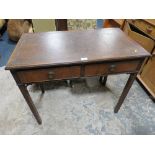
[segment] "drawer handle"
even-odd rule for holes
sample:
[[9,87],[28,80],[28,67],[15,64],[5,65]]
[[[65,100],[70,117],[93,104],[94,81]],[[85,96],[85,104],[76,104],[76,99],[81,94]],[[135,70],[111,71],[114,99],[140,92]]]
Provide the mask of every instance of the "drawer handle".
[[146,29],[147,32],[150,33],[152,32],[152,29],[149,25]]
[[49,72],[48,75],[48,77],[51,81],[54,77],[54,72]]
[[113,65],[110,66],[109,69],[110,72],[114,72],[116,67],[117,66],[113,64]]

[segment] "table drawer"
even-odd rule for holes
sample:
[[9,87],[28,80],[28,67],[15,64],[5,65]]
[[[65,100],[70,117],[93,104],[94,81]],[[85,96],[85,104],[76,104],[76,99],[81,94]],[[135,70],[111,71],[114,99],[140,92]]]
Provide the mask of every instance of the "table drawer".
[[127,21],[124,27],[124,32],[131,38],[137,42],[144,48],[149,52],[151,52],[153,48],[155,43],[154,42],[152,39],[139,33],[133,30],[135,29],[132,28],[132,24],[131,26]]
[[40,82],[49,81],[53,80],[66,79],[80,77],[80,66],[70,66],[66,67],[57,67],[45,69],[39,69],[29,70],[21,71],[17,72],[17,74],[19,77],[21,81],[21,82],[25,83]]
[[85,76],[98,76],[106,74],[124,73],[125,72],[133,72],[137,70],[138,70],[138,66],[140,62],[137,60],[131,60],[133,61],[121,62],[106,63],[100,64],[90,64],[85,66]]
[[131,23],[141,30],[142,31],[149,35],[150,36],[155,39],[155,27],[152,26],[152,25],[145,21],[140,19],[136,19],[138,20],[129,20],[130,22]]

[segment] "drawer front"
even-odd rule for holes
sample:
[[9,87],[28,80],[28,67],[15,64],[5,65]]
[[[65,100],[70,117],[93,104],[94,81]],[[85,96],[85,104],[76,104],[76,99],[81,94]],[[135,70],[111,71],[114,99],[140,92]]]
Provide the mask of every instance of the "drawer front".
[[131,23],[144,32],[150,36],[155,39],[155,27],[150,24],[147,22],[143,20],[130,20]]
[[42,69],[29,70],[21,71],[17,72],[17,74],[19,77],[22,83],[27,83],[38,82],[49,81],[53,80],[66,79],[80,77],[80,66],[69,66],[67,67],[58,67],[54,68]]
[[147,86],[148,89],[152,92],[153,92],[154,95],[155,93],[155,55],[154,55],[150,58],[149,59],[147,63],[144,67],[142,73],[141,72],[140,76],[143,81]]
[[138,66],[140,62],[137,60],[133,60],[135,61],[121,62],[106,63],[104,64],[105,63],[101,64],[89,64],[85,66],[85,76],[98,76],[106,74],[114,74],[119,73],[130,72],[134,72],[138,70]]
[[155,55],[155,48],[152,54],[154,57]]
[[131,38],[137,42],[144,48],[149,52],[151,52],[153,48],[155,43],[154,42],[153,40],[148,37],[144,36],[143,35],[136,32],[132,30],[128,22],[127,21],[124,28],[124,32]]

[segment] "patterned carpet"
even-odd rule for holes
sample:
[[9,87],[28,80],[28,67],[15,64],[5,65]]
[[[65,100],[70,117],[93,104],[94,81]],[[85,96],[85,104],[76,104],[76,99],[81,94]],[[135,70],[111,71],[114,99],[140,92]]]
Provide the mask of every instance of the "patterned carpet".
[[67,20],[68,24],[67,22],[68,28],[68,30],[82,30],[91,29],[95,29],[97,27],[96,24],[96,19],[92,20],[94,19],[69,19]]
[[116,104],[121,93],[125,83],[129,75],[123,75],[109,76],[106,87],[101,86],[96,78],[92,78],[73,81],[73,88],[67,86],[65,82],[59,82],[49,83],[45,85],[46,91],[43,96],[37,86],[29,86],[29,90],[31,95],[38,110],[41,116],[43,121],[42,125],[37,124],[28,107],[16,85],[10,73],[1,69],[0,72],[0,87],[1,85],[0,94],[0,134],[49,134],[53,135],[58,134],[88,134],[86,135],[95,134],[155,134],[155,105],[136,81],[134,83],[125,101],[118,114],[114,114],[113,109]]

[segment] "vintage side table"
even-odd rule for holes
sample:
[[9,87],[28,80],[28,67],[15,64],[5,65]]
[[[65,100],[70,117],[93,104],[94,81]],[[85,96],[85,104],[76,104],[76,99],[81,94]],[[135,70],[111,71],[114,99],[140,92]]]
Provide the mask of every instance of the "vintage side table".
[[[27,84],[38,83],[42,83],[46,81],[69,79],[75,78],[97,76],[104,76],[103,84],[105,84],[108,75],[115,74],[129,73],[130,75],[128,80],[121,95],[117,104],[114,110],[115,114],[119,110],[132,84],[135,79],[138,72],[145,58],[151,56],[148,52],[137,43],[131,39],[126,35],[118,28],[104,28],[106,29],[92,30],[83,31],[67,32],[51,32],[28,34],[23,34],[17,45],[6,66],[6,70],[10,70],[19,88],[36,119],[39,124],[43,123],[42,122],[41,118],[31,98],[27,89]],[[44,92],[43,87],[42,90]]]

